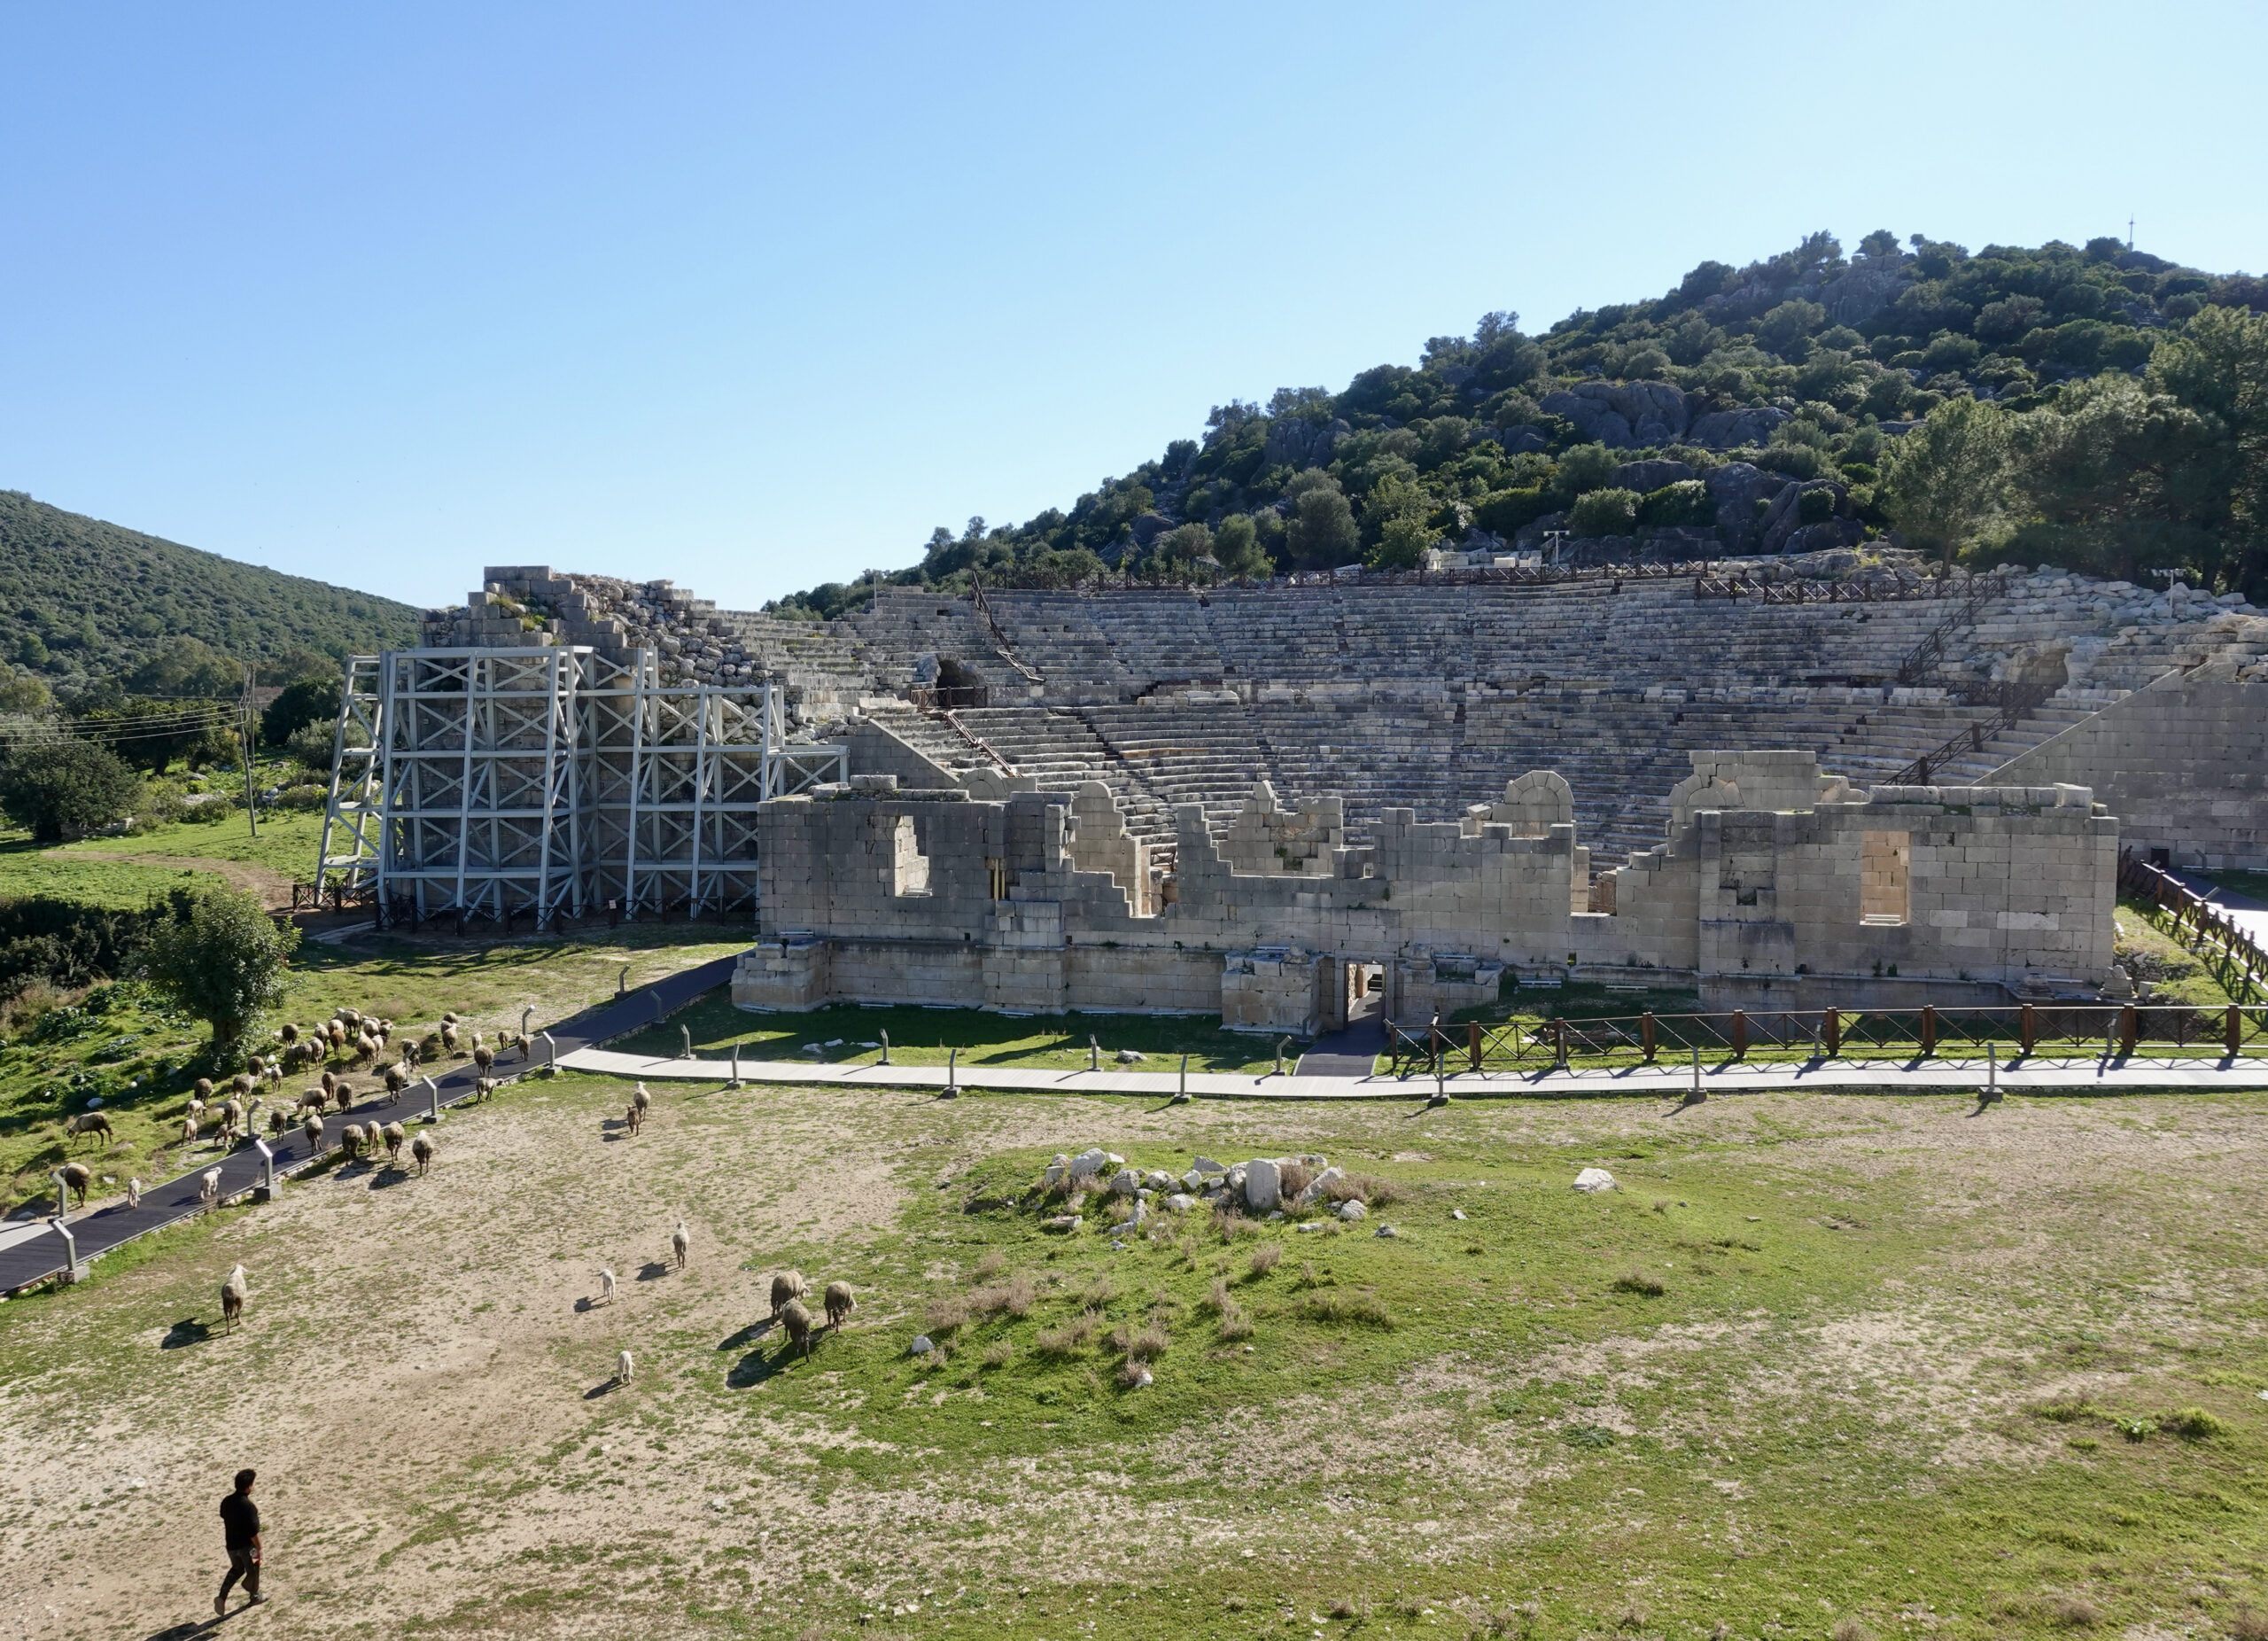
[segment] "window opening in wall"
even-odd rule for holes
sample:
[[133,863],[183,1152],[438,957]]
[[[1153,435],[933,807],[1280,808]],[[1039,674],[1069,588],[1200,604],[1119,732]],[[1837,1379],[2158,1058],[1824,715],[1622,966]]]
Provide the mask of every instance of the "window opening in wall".
[[1008,898],[1007,870],[1003,859],[988,858],[987,864],[990,879],[991,898],[997,901]]
[[909,815],[898,815],[892,825],[891,875],[892,893],[898,897],[928,896],[930,891],[928,858],[920,853],[913,818]]
[[1861,833],[1860,913],[1862,924],[1902,925],[1909,922],[1911,836],[1906,831],[1868,830]]

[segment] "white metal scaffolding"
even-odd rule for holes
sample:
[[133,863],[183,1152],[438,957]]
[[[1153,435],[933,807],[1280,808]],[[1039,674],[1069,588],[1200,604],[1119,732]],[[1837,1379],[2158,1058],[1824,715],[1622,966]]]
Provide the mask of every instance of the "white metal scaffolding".
[[661,684],[651,650],[619,658],[585,647],[413,649],[353,658],[347,667],[317,880],[320,893],[375,902],[380,918],[531,914],[544,926],[562,916],[753,914],[757,889],[756,805],[846,776],[844,748],[787,741],[784,692],[767,683],[738,688]]

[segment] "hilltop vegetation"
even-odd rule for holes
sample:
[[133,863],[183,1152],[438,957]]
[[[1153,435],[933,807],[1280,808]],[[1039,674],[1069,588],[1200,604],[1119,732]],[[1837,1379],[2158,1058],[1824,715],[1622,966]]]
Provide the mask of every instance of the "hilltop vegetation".
[[[1175,440],[1161,456],[1020,525],[935,531],[919,564],[800,593],[771,606],[781,613],[827,618],[858,605],[879,585],[1067,584],[1107,572],[1204,579],[1343,564],[1410,565],[1435,543],[1530,541],[1547,525],[1599,538],[1700,530],[1728,548],[1780,548],[1797,527],[1822,527],[1806,545],[1860,541],[1891,529],[1950,556],[2015,556],[2126,577],[2174,568],[2194,585],[2268,596],[2261,526],[2268,502],[2268,280],[2187,268],[2107,239],[1982,250],[1876,230],[1849,258],[1828,232],[1745,268],[1705,261],[1660,298],[1578,311],[1534,336],[1509,312],[1486,315],[1470,335],[1430,338],[1417,365],[1383,364],[1357,374],[1344,390],[1279,388],[1266,405],[1232,401],[1212,410],[1203,438]],[[1781,529],[1761,532],[1771,501],[1792,481],[1800,486]]]
[[[93,692],[102,704],[99,680],[125,681],[150,672],[134,688],[168,695],[234,695],[241,676],[222,677],[198,654],[173,641],[191,640],[218,657],[257,663],[269,681],[283,682],[353,652],[416,642],[418,611],[393,601],[237,562],[43,504],[20,492],[0,491],[0,657],[44,681],[56,694],[74,700]],[[168,652],[191,657],[167,667]]]

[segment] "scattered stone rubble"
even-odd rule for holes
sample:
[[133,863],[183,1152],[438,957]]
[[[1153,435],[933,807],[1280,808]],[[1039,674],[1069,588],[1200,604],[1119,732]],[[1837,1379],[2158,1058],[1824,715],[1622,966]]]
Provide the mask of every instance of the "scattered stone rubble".
[[[1208,1208],[1254,1217],[1279,1218],[1326,1207],[1335,1217],[1350,1223],[1365,1217],[1369,1209],[1359,1194],[1340,1198],[1334,1188],[1348,1178],[1346,1170],[1319,1155],[1254,1158],[1228,1165],[1200,1154],[1181,1175],[1130,1166],[1122,1156],[1096,1147],[1075,1154],[1057,1154],[1043,1170],[1037,1194],[1045,1201],[1061,1191],[1099,1193],[1107,1202],[1105,1229],[1115,1236],[1147,1223],[1154,1208],[1177,1215]],[[1085,1221],[1083,1215],[1062,1214],[1043,1220],[1043,1229],[1066,1233],[1078,1230]],[[1294,1163],[1305,1171],[1305,1183],[1288,1197],[1285,1191],[1285,1170]]]

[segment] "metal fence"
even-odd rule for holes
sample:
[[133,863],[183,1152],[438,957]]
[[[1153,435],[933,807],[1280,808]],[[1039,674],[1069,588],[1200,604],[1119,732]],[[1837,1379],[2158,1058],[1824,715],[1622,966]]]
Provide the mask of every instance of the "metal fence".
[[1984,1059],[1994,1050],[2012,1062],[2031,1056],[2128,1058],[2140,1054],[2216,1059],[2268,1053],[2268,1007],[2054,1003],[1895,1010],[1822,1009],[1559,1019],[1500,1025],[1386,1023],[1386,1053],[1393,1074],[1646,1065],[1689,1060],[1806,1062]]

